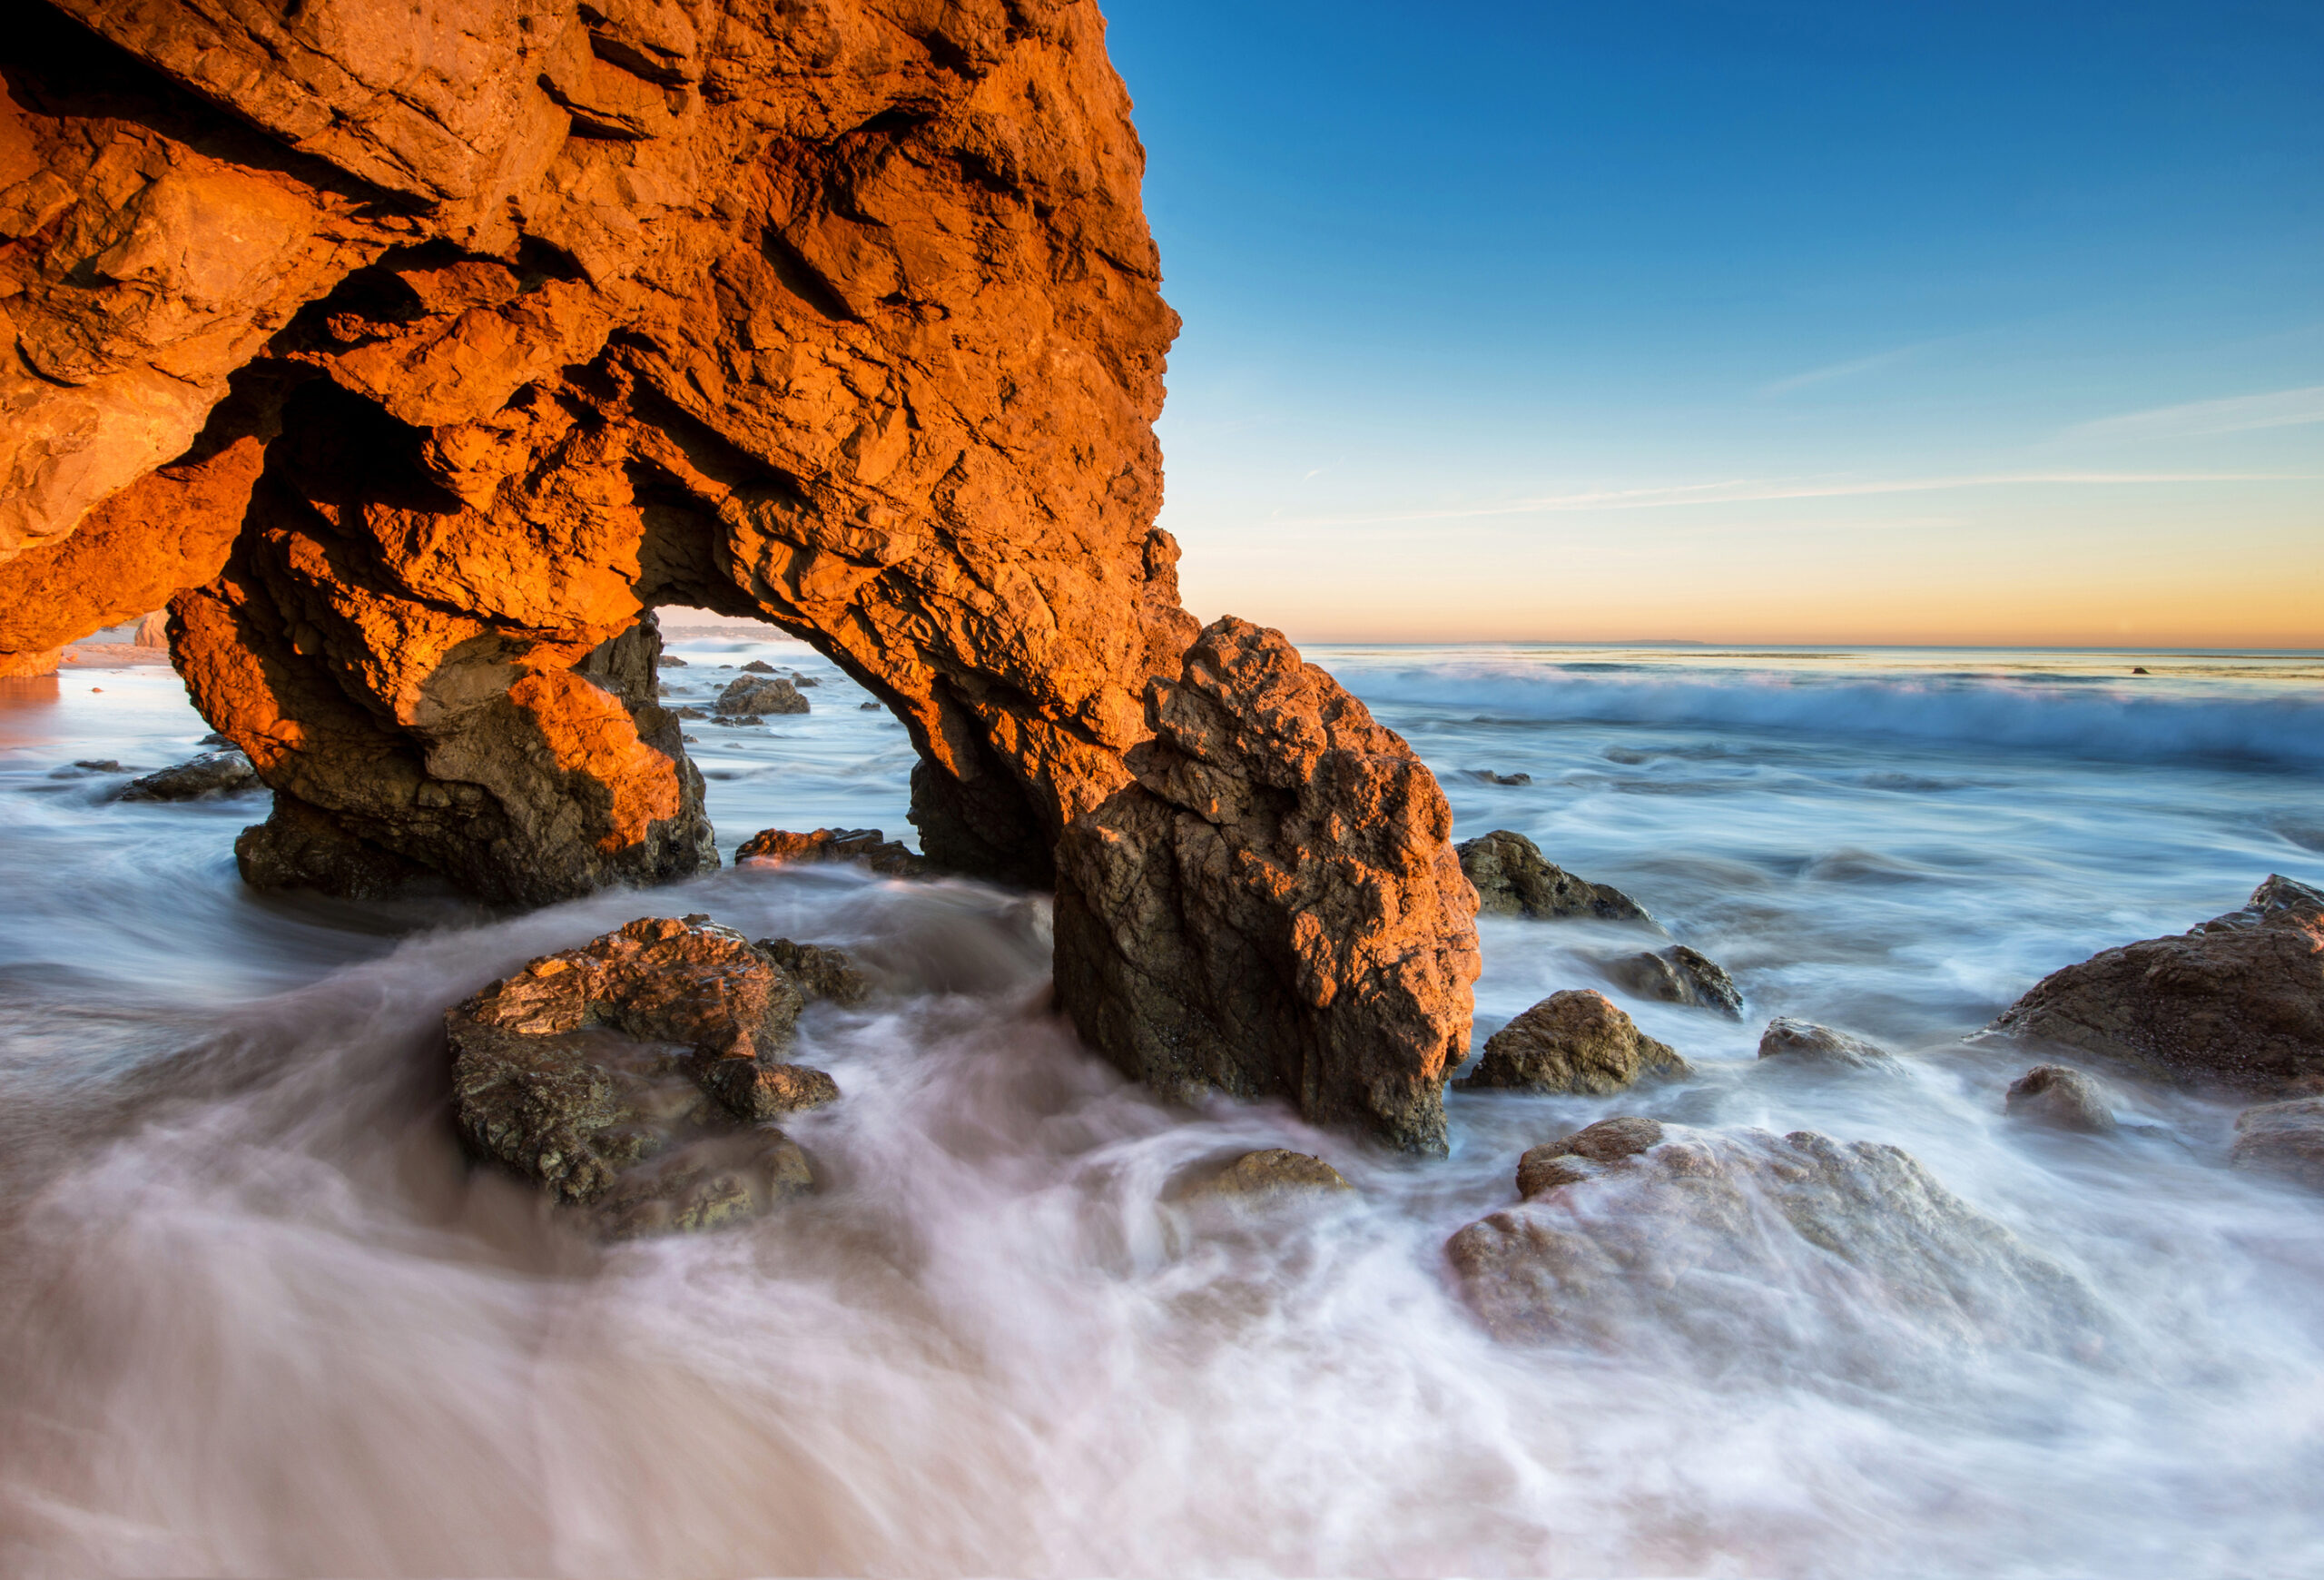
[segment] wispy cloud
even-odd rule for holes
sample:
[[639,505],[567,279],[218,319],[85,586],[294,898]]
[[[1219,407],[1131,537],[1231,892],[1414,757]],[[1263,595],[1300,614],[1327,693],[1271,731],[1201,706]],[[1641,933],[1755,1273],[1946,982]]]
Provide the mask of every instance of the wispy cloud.
[[1919,342],[1848,361],[1813,369],[1776,380],[1760,387],[1758,393],[1762,396],[1773,396],[1876,370],[1905,360],[1934,342]]
[[2101,486],[2319,480],[2317,474],[2236,472],[2044,470],[1896,479],[1739,479],[1705,483],[1567,493],[1392,514],[1290,518],[1292,524],[1309,526],[1359,526],[1568,512],[1718,506],[1788,500],[1907,494],[2008,486]]
[[2064,430],[2059,437],[2063,439],[2121,442],[2206,436],[2324,422],[2324,384],[2277,391],[2154,409],[2084,422]]

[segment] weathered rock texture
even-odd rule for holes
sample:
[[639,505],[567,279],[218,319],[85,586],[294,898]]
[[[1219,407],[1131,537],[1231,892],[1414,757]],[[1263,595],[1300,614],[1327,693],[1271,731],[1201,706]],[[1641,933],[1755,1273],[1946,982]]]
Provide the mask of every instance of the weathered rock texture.
[[1471,988],[1479,970],[1472,893],[1449,842],[1450,813],[1439,786],[1402,740],[1275,632],[1225,618],[1201,632],[1176,680],[1152,683],[1146,705],[1155,737],[1128,754],[1136,780],[1071,825],[1059,850],[1056,920],[1058,992],[1084,1035],[1125,1070],[1167,1092],[1188,1095],[1203,1088],[1292,1098],[1311,1121],[1360,1123],[1402,1147],[1443,1149],[1442,1081],[1468,1050]]
[[456,1121],[476,1150],[543,1186],[561,1201],[595,1210],[603,1225],[618,1232],[714,1227],[812,1188],[812,1172],[800,1150],[775,1131],[745,1131],[744,1126],[835,1101],[840,1093],[828,1073],[778,1061],[803,1001],[800,990],[774,960],[732,931],[698,917],[641,919],[581,947],[542,957],[448,1012]]
[[1647,911],[1616,888],[1574,876],[1546,859],[1533,841],[1512,831],[1496,830],[1457,845],[1460,866],[1477,892],[1481,913],[1541,918],[1589,917],[1602,920],[1635,922],[1659,927]]
[[[1124,760],[1148,736],[1147,682],[1191,698],[1173,541],[1156,527],[1163,357],[1176,329],[1137,196],[1143,157],[1090,0],[466,0],[411,7],[370,1],[56,0],[15,13],[0,51],[0,304],[17,351],[0,377],[0,667],[42,665],[58,643],[170,598],[172,651],[198,703],[275,792],[273,815],[237,846],[248,879],[371,894],[429,874],[490,899],[527,904],[700,872],[717,860],[676,716],[655,702],[656,606],[763,618],[809,641],[899,715],[920,754],[912,803],[923,853],[948,869],[1046,886],[1059,838],[1081,815],[1170,820]],[[1064,1001],[1107,1048],[1170,1083],[1300,1092],[1303,1105],[1427,1143],[1443,1060],[1464,1034],[1473,955],[1437,790],[1406,749],[1318,676],[1298,718],[1250,721],[1223,774],[1299,811],[1212,826],[1203,868],[1171,891],[1175,920],[1138,922],[1060,977]],[[1173,980],[1190,1017],[1130,1053],[1133,984]]]
[[1957,1387],[1959,1348],[1990,1345],[2084,1355],[2104,1327],[2098,1303],[2086,1287],[1945,1188],[1907,1154],[1890,1145],[1837,1141],[1818,1133],[1710,1132],[1623,1118],[1527,1153],[1519,1180],[1527,1200],[1459,1230],[1446,1247],[1461,1291],[1489,1328],[1501,1338],[1637,1345],[1656,1331],[1673,1338],[1719,1368],[1740,1363],[1828,1369],[1862,1379],[1925,1364]]
[[1177,607],[1173,545],[1155,530],[1161,358],[1175,330],[1137,196],[1142,157],[1090,4],[655,4],[474,0],[416,10],[357,0],[223,8],[189,0],[60,0],[11,27],[0,125],[0,290],[19,353],[0,374],[0,650],[23,657],[175,597],[175,644],[201,707],[249,752],[282,806],[247,868],[342,887],[376,850],[497,899],[536,900],[698,870],[714,860],[674,722],[652,702],[650,606],[683,602],[772,620],[813,642],[898,712],[920,747],[922,843],[954,865],[1040,883],[1064,824],[1120,785],[1147,675],[1172,671],[1194,625]]
[[2257,889],[2246,907],[2201,924],[2186,934],[2141,942],[2110,950],[2047,976],[1987,1028],[1984,1035],[2053,1046],[2122,1062],[2181,1084],[2221,1087],[2270,1096],[2290,1095],[2300,1081],[2324,1078],[2324,892],[2273,874]]
[[1649,1075],[1678,1077],[1689,1073],[1686,1062],[1668,1045],[1640,1032],[1629,1015],[1598,992],[1568,989],[1549,996],[1518,1015],[1489,1039],[1476,1069],[1460,1081],[1464,1089],[1510,1088],[1544,1093],[1611,1094]]

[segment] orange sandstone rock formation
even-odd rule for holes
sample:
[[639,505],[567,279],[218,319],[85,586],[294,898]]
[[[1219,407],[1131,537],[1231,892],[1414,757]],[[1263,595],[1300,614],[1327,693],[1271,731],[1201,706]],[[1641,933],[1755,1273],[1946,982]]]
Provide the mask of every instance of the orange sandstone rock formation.
[[[656,605],[763,618],[814,644],[898,714],[921,754],[912,812],[927,855],[953,868],[1045,885],[1067,827],[1128,787],[1150,679],[1177,683],[1196,624],[1178,606],[1173,541],[1157,528],[1163,357],[1176,329],[1137,196],[1143,158],[1088,0],[312,0],[281,7],[196,0],[47,0],[0,38],[0,305],[17,351],[0,375],[0,668],[35,669],[56,645],[171,598],[172,654],[202,712],[251,756],[276,807],[237,847],[248,878],[368,894],[429,874],[489,898],[531,903],[701,871],[716,859],[675,719],[654,702]],[[1282,1024],[1333,1016],[1397,971],[1373,958],[1408,931],[1460,943],[1466,884],[1415,839],[1443,840],[1442,819],[1416,814],[1383,836],[1394,858],[1321,857],[1274,901],[1285,927],[1303,905],[1375,933],[1295,944],[1302,975]],[[1339,1105],[1378,1116],[1423,1105],[1467,1005],[1461,972],[1437,970],[1436,998],[1372,1015],[1382,1069],[1405,1057],[1411,1091]],[[1261,731],[1240,770],[1273,791],[1323,758]],[[1400,764],[1407,800],[1434,794],[1402,744],[1378,731],[1364,760]],[[1113,978],[1075,977],[1065,996],[1094,1024]]]
[[1401,739],[1275,633],[1230,617],[1206,628],[1186,656],[1181,676],[1150,686],[1147,713],[1156,736],[1128,754],[1136,780],[1070,827],[1060,848],[1056,927],[1059,990],[1083,1034],[1128,1072],[1166,1091],[1291,1096],[1310,1118],[1360,1124],[1415,1150],[1443,1148],[1443,1078],[1469,1050],[1471,988],[1480,969],[1474,922],[1477,901],[1449,841],[1452,816],[1439,785]]

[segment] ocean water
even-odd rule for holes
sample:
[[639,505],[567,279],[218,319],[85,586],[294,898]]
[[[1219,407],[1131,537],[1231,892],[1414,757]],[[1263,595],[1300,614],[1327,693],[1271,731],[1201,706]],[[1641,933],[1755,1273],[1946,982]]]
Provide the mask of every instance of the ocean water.
[[[1696,1065],[1695,1080],[1600,1100],[1452,1093],[1450,1159],[1397,1158],[1262,1103],[1165,1108],[1081,1050],[1047,1009],[1044,904],[969,883],[886,884],[844,870],[734,873],[507,917],[447,901],[369,907],[241,890],[230,845],[264,796],[180,806],[112,802],[128,771],[181,759],[204,732],[168,671],[84,671],[0,692],[0,1567],[11,1575],[1300,1574],[2310,1575],[2324,1571],[2324,1202],[2224,1166],[2233,1106],[2125,1082],[2113,1138],[2032,1132],[2003,1120],[2001,1091],[2032,1058],[1961,1042],[2049,969],[2233,908],[2270,871],[2324,882],[2324,661],[2313,655],[1382,647],[1312,649],[1444,779],[1460,835],[1515,828],[1571,870],[1621,887],[1737,977],[1748,1020],[1621,999],[1599,964],[1638,935],[1597,924],[1486,920],[1479,1034],[1559,987],[1601,986]],[[887,990],[859,1010],[812,1009],[797,1057],[833,1071],[846,1098],[792,1126],[825,1180],[817,1198],[741,1231],[599,1249],[546,1220],[527,1190],[464,1163],[447,1130],[439,1012],[487,979],[634,917],[684,912],[857,950]],[[1614,1112],[1895,1143],[2091,1291],[2105,1319],[2070,1354],[1922,1328],[1908,1308],[1842,1310],[1814,1253],[1768,1265],[1758,1325],[1633,1328],[1603,1344],[1518,1348],[1489,1338],[1452,1292],[1441,1247],[1455,1229],[1510,1202],[1519,1151]],[[761,826],[876,825],[908,837],[904,732],[805,647],[727,637],[677,642],[672,700],[703,701],[753,657],[815,676],[814,712],[753,729],[691,725],[724,851]],[[1203,1218],[1168,1201],[1170,1181],[1203,1160],[1267,1144],[1323,1153],[1359,1188],[1354,1198],[1250,1222]],[[1753,1058],[1772,1014],[1839,1024],[1900,1054],[1894,1076],[1825,1077]]]

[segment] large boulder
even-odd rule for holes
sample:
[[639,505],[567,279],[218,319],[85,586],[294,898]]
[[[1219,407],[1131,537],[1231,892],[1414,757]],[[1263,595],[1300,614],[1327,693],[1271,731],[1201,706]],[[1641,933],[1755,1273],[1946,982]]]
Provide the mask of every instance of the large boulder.
[[782,1062],[803,995],[778,963],[731,930],[694,916],[641,919],[581,946],[539,958],[448,1011],[455,1120],[474,1150],[545,1188],[557,1201],[589,1210],[601,1229],[620,1234],[716,1227],[812,1188],[812,1170],[796,1145],[762,1121],[836,1100],[838,1091],[828,1073]]
[[1476,891],[1480,913],[1541,918],[1590,918],[1659,925],[1646,910],[1616,888],[1581,878],[1547,861],[1532,840],[1512,831],[1497,830],[1461,843],[1456,849],[1462,870]]
[[1716,1132],[1622,1118],[1527,1153],[1519,1180],[1525,1200],[1459,1230],[1445,1248],[1462,1294],[1494,1336],[1509,1340],[1627,1345],[1674,1337],[1722,1368],[1739,1361],[1884,1377],[1915,1362],[1956,1377],[1961,1348],[1992,1344],[2082,1355],[2102,1330],[2103,1318],[2093,1293],[2006,1229],[1954,1196],[1909,1155],[1887,1144],[1837,1141],[1819,1133]]
[[1648,1076],[1683,1077],[1689,1067],[1669,1046],[1640,1032],[1630,1017],[1602,994],[1590,990],[1565,990],[1549,996],[1514,1018],[1489,1039],[1474,1070],[1458,1082],[1464,1089],[1513,1089],[1543,1093],[1612,1094]]
[[2117,1061],[2179,1084],[2218,1087],[2270,1096],[2290,1095],[2302,1081],[2324,1078],[2324,892],[2273,874],[2256,890],[2246,907],[2201,923],[2186,934],[2139,942],[2110,950],[2045,977],[1980,1034]]
[[1147,714],[1156,737],[1127,756],[1136,780],[1071,825],[1059,847],[1056,917],[1058,996],[1085,1037],[1122,1068],[1172,1096],[1206,1091],[1291,1098],[1311,1121],[1359,1125],[1403,1148],[1437,1151],[1446,1145],[1441,1091],[1446,1071],[1466,1053],[1477,955],[1473,893],[1449,843],[1451,816],[1439,785],[1405,744],[1276,633],[1230,617],[1208,627],[1187,652],[1178,679],[1149,687]]
[[1639,997],[1707,1009],[1731,1020],[1741,1021],[1745,1012],[1741,994],[1728,973],[1713,961],[1687,945],[1671,945],[1659,951],[1644,952],[1607,961],[1603,967],[1610,982]]

